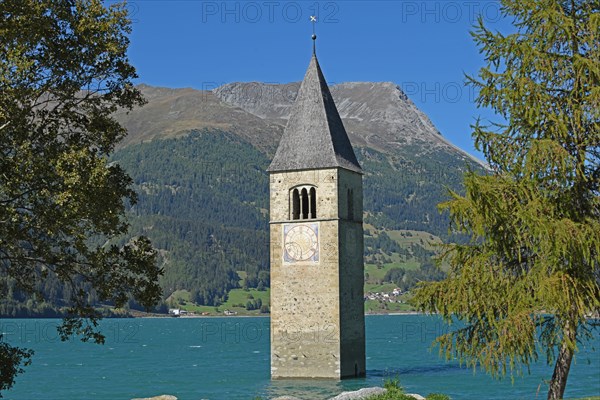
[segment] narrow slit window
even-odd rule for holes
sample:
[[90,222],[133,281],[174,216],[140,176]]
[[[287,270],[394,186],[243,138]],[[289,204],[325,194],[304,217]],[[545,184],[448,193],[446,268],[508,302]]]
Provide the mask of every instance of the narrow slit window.
[[354,217],[354,209],[353,190],[348,188],[347,195],[348,219],[353,221]]

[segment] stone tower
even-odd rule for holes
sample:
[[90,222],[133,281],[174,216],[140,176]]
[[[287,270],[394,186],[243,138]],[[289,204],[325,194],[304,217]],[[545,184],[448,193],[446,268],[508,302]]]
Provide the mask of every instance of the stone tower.
[[271,338],[271,374],[273,379],[290,378],[325,378],[338,379],[365,375],[365,339],[363,285],[364,281],[362,216],[363,212],[362,170],[357,160],[314,52],[312,57],[278,148],[269,168],[270,180]]

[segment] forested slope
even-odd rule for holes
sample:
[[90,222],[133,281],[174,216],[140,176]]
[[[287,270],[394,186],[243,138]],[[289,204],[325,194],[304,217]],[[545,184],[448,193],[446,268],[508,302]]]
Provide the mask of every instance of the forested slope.
[[[143,234],[149,237],[158,250],[165,273],[161,281],[164,299],[178,289],[188,290],[197,304],[213,305],[223,302],[229,289],[239,286],[241,270],[246,287],[269,287],[268,198],[268,176],[265,171],[276,147],[295,97],[296,84],[272,85],[254,83],[226,85],[212,92],[183,89],[156,88],[144,85],[140,87],[149,101],[147,105],[130,113],[117,116],[130,133],[111,160],[120,163],[133,179],[139,202],[130,209],[130,237]],[[467,168],[481,168],[480,164],[445,140],[433,125],[395,85],[388,83],[351,83],[333,86],[332,91],[364,172],[364,222],[380,232],[399,230],[423,231],[448,241],[448,217],[437,212],[437,204],[447,198],[447,188],[461,190],[462,175]],[[15,314],[15,305],[48,315],[68,297],[68,290],[49,281],[41,290],[52,304],[37,304],[34,299],[26,307],[18,291],[10,289],[0,307],[0,314]],[[422,260],[411,255],[420,245],[399,242],[400,250],[367,245],[365,253],[372,266],[398,267],[402,260]],[[380,242],[387,236],[378,234],[375,239]]]

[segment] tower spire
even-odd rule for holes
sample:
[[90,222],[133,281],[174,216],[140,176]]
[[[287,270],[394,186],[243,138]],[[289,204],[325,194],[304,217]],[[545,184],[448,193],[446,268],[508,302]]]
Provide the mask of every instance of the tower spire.
[[356,157],[344,126],[318,62],[317,57],[313,54],[300,88],[282,137],[274,157],[269,167],[269,172],[331,168],[342,168],[359,173],[363,171]]

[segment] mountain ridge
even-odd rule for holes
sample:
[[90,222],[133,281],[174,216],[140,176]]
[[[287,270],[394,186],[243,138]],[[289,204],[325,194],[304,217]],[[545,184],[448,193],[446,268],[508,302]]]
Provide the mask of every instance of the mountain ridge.
[[[175,137],[193,130],[218,129],[230,131],[245,138],[258,148],[272,156],[282,135],[301,82],[281,84],[254,82],[232,82],[211,90],[202,90],[191,88],[173,88],[159,87],[142,84],[137,86],[148,100],[148,104],[129,113],[119,112],[116,117],[127,129],[129,133],[124,139],[120,147],[156,138]],[[390,147],[398,149],[407,146],[416,145],[420,147],[419,155],[428,155],[432,151],[423,145],[428,144],[437,149],[441,148],[463,159],[473,161],[482,166],[483,162],[452,143],[444,137],[431,121],[408,97],[397,84],[390,82],[344,82],[329,87],[347,132],[353,145],[370,147],[385,153],[390,152]]]

